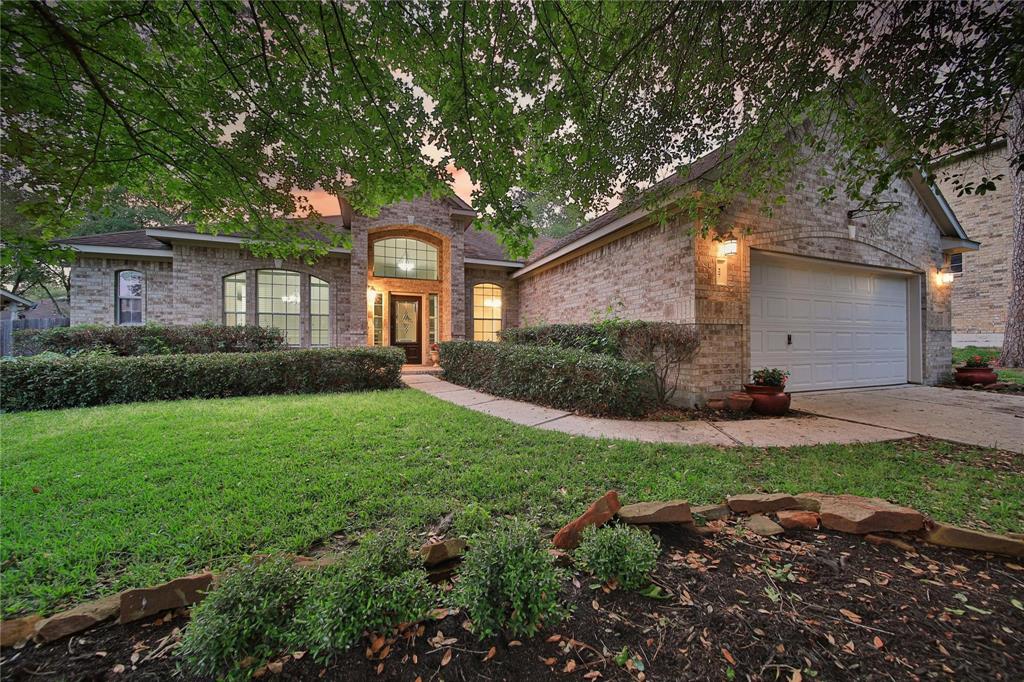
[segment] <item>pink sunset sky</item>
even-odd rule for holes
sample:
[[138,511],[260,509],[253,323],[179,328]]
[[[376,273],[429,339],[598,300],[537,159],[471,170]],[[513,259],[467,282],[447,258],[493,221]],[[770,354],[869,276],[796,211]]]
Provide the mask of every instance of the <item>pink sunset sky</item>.
[[[314,209],[324,216],[331,216],[340,214],[340,208],[337,197],[323,190],[318,189],[309,191],[296,193],[306,196]],[[450,184],[454,192],[467,203],[471,203],[471,195],[473,184],[467,171],[450,165],[447,170],[452,177]]]

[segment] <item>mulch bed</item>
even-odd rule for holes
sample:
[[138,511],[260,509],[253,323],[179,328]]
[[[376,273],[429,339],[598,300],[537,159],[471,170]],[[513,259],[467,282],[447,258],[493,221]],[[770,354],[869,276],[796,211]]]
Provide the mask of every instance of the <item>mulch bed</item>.
[[963,386],[952,382],[940,385],[944,388],[948,388],[960,390],[1005,394],[1024,394],[1024,383],[1002,382],[985,387]]
[[[454,613],[379,641],[377,655],[361,646],[325,667],[307,657],[288,657],[278,674],[267,673],[263,679],[390,680],[531,680],[535,679],[618,680],[763,680],[912,679],[1024,680],[1024,568],[1010,560],[924,546],[917,555],[829,531],[791,531],[781,538],[765,540],[732,526],[715,536],[703,538],[678,530],[662,531],[663,551],[655,581],[669,597],[658,600],[619,590],[593,589],[584,575],[566,584],[563,596],[574,608],[572,617],[520,642],[494,638],[481,641],[464,629],[465,614]],[[3,651],[3,677],[12,680],[162,680],[171,677],[178,662],[167,645],[188,622],[184,614],[124,626],[106,625],[60,643]],[[146,660],[163,643],[164,653]]]

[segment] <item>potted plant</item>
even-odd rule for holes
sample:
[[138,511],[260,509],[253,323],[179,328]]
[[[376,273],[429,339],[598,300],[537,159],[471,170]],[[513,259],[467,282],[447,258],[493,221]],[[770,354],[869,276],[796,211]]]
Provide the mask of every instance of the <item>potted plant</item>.
[[957,384],[965,386],[972,386],[976,384],[987,385],[995,383],[998,378],[996,373],[991,369],[989,360],[980,355],[974,355],[967,359],[963,366],[956,368],[955,380]]
[[753,412],[768,416],[780,416],[786,413],[790,407],[791,395],[783,391],[790,375],[789,371],[777,368],[763,368],[752,372],[752,383],[744,385],[744,389],[753,400]]
[[429,356],[433,367],[439,367],[439,344],[433,342],[430,346]]

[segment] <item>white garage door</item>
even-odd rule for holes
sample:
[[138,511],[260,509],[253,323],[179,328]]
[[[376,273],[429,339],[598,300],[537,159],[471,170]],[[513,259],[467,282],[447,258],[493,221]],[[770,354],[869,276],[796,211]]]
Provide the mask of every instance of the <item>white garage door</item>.
[[751,368],[780,367],[791,371],[788,388],[795,391],[899,384],[907,382],[907,280],[903,277],[805,259],[772,257],[752,251],[750,291],[751,313]]

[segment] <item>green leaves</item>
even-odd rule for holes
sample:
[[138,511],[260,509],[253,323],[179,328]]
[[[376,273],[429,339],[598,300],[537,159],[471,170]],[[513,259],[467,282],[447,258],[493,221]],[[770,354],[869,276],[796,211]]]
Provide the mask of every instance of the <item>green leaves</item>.
[[[574,553],[574,558],[579,566],[605,583],[615,581],[627,589],[638,589],[649,585],[650,577],[656,566],[661,544],[650,532],[626,524],[615,524],[600,528],[588,527],[584,530],[581,543]],[[651,596],[661,598],[660,592],[655,591]]]

